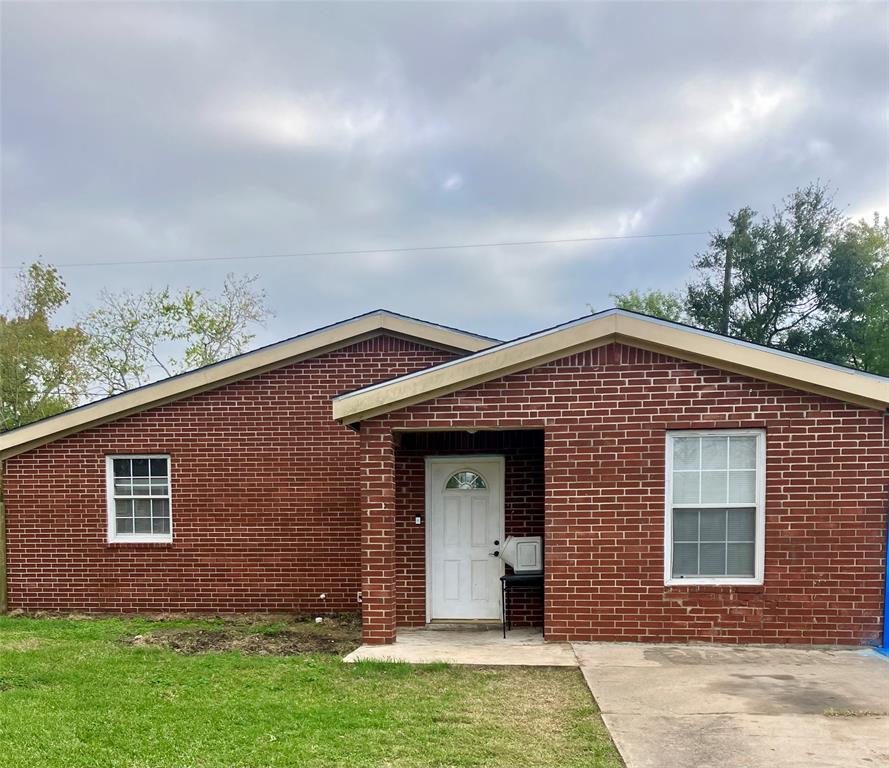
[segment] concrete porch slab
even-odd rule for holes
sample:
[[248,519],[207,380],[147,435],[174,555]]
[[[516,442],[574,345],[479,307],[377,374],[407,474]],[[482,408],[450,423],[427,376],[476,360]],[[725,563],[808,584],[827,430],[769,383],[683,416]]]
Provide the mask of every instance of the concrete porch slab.
[[853,766],[889,766],[889,661],[866,649],[839,650],[729,646],[573,643],[584,677],[600,708],[602,716],[628,768],[846,768]]
[[395,643],[390,645],[363,645],[345,657],[343,661],[350,662],[365,660],[394,661],[420,664],[442,662],[456,664],[492,666],[506,665],[578,667],[578,661],[569,643],[544,642],[541,631],[530,629],[517,629],[508,633],[504,640],[500,630],[444,630],[409,629],[398,631]]

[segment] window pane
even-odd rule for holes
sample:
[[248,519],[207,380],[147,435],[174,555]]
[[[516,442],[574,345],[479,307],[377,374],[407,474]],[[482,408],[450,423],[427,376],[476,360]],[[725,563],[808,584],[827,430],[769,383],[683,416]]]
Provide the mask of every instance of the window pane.
[[754,542],[755,530],[755,509],[735,509],[728,511],[727,538],[729,541]]
[[677,437],[673,439],[673,465],[674,469],[698,469],[700,465],[700,439],[696,437],[690,438]]
[[153,518],[152,523],[152,532],[156,534],[167,534],[170,532],[169,525],[169,518]]
[[132,471],[134,477],[149,477],[150,465],[148,459],[132,459]]
[[154,499],[150,501],[151,507],[151,512],[152,516],[169,518],[169,502],[165,499]]
[[756,465],[756,437],[732,437],[730,443],[730,467],[733,469],[755,469]]
[[115,495],[132,495],[132,486],[129,480],[124,481],[116,480],[114,484],[114,491]]
[[700,575],[725,575],[725,568],[726,545],[723,543],[702,543],[700,546]]
[[698,538],[698,514],[697,510],[683,510],[679,509],[674,511],[673,518],[673,541],[697,542]]
[[695,544],[684,544],[680,543],[673,546],[673,561],[672,572],[674,577],[679,576],[692,576],[698,574],[697,554],[698,546]]
[[701,454],[703,469],[726,469],[728,465],[728,437],[704,437],[702,441]]
[[153,477],[167,477],[167,459],[160,458],[162,459],[150,459],[150,470]]
[[755,503],[756,485],[756,470],[743,470],[730,472],[729,489],[729,501],[735,503]]
[[119,534],[133,533],[133,521],[131,517],[116,517],[116,532]]
[[684,503],[698,503],[700,498],[699,491],[700,473],[696,472],[675,472],[673,475],[673,502],[681,504]]
[[134,478],[132,489],[132,495],[149,495],[151,486],[148,481],[141,478]]
[[168,495],[168,486],[166,481],[162,480],[152,479],[150,487],[152,495]]
[[700,515],[700,540],[703,542],[724,542],[726,530],[726,516],[724,510],[701,510]]
[[754,570],[754,543],[748,544],[729,544],[727,555],[727,573],[736,576],[744,576],[751,577],[755,575]]
[[133,507],[133,501],[128,499],[117,499],[115,502],[115,514],[119,516],[132,515]]
[[151,516],[151,501],[148,499],[136,499],[133,501],[134,509],[134,514],[137,516]]
[[113,459],[113,472],[116,477],[130,477],[130,459]]
[[151,533],[151,517],[134,517],[134,533]]
[[727,499],[727,472],[723,471],[708,471],[702,473],[701,480],[701,503],[725,503]]

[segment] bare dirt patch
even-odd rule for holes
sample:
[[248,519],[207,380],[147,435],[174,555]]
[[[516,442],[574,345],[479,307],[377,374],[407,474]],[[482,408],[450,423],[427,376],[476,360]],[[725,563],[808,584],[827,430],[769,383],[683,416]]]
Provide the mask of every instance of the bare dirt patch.
[[155,646],[185,654],[237,651],[245,654],[287,656],[317,653],[344,655],[359,646],[361,642],[361,631],[360,620],[354,616],[324,617],[321,623],[316,623],[314,619],[294,619],[269,625],[253,625],[240,622],[227,622],[219,627],[192,629],[162,629],[124,638],[125,643],[138,647]]

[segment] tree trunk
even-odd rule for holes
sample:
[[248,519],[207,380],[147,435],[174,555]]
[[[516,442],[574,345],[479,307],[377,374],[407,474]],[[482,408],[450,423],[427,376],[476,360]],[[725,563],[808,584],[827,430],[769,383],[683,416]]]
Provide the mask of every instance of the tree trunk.
[[726,243],[725,266],[722,302],[722,313],[720,325],[720,332],[728,336],[729,328],[731,301],[731,284],[733,261],[733,244],[731,238],[728,238]]

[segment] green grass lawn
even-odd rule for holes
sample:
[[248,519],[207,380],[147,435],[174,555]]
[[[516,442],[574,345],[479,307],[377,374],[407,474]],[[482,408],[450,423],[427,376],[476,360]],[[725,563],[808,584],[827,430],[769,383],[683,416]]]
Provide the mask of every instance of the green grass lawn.
[[[128,642],[129,637],[183,630],[217,631],[222,622],[0,617],[0,764],[5,768],[153,766],[197,767],[280,766],[474,766],[619,768],[621,763],[577,669],[523,668],[473,668],[372,663],[344,664],[332,654],[276,656],[227,651],[186,654],[155,646]],[[252,626],[249,634],[277,633],[278,625]]]

